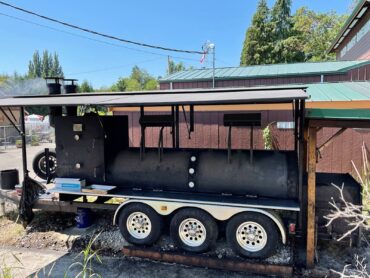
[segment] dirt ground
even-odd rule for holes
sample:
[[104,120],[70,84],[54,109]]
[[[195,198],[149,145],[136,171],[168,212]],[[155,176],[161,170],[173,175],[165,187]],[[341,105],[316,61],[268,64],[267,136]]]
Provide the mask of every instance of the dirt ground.
[[[187,276],[202,277],[247,277],[241,273],[218,271],[178,265],[158,263],[146,260],[125,258],[121,253],[122,247],[129,245],[122,237],[118,228],[112,225],[112,216],[110,212],[94,214],[95,223],[87,229],[79,229],[75,227],[75,215],[64,213],[37,212],[32,223],[25,228],[17,222],[16,206],[7,203],[6,209],[8,213],[5,217],[0,217],[0,269],[10,269],[15,277],[26,277],[31,274],[34,278],[37,271],[37,277],[63,277],[63,273],[75,262],[82,259],[76,257],[81,250],[85,249],[91,239],[98,236],[93,246],[93,250],[99,250],[103,263],[94,263],[94,269],[104,277],[183,277]],[[356,254],[367,259],[368,264],[370,260],[370,250],[365,240],[360,248],[350,248],[337,244],[320,243],[318,250],[318,261],[314,270],[306,271],[296,270],[295,277],[336,277],[330,270],[341,270],[344,265],[352,264]],[[4,151],[0,151],[0,170],[15,168],[19,169],[21,154],[20,149],[11,149]],[[290,246],[280,248],[277,254],[267,259],[267,263],[282,264],[292,263],[293,255]],[[235,257],[234,253],[226,245],[224,238],[218,241],[217,248],[207,254],[221,259]],[[167,232],[154,247],[163,250],[175,250]],[[47,145],[35,147],[28,147],[28,166],[31,170],[32,159],[35,154]],[[73,277],[78,273],[78,269],[71,269],[67,277]],[[367,233],[367,242],[370,242],[370,237]],[[253,278],[257,275],[246,275]],[[52,275],[48,275],[51,268]]]
[[[153,272],[146,270],[149,266],[162,275],[158,276],[156,271],[154,277],[165,275],[171,277],[181,277],[190,271],[197,277],[205,277],[209,275],[213,277],[242,277],[241,273],[215,271],[183,266],[157,263],[145,260],[125,258],[121,253],[122,247],[129,245],[122,237],[117,226],[111,225],[113,215],[109,213],[98,213],[94,215],[95,222],[91,227],[84,229],[75,228],[74,214],[38,212],[30,225],[24,229],[22,225],[16,223],[17,215],[11,212],[0,218],[0,251],[0,255],[12,258],[14,254],[22,260],[27,261],[28,257],[32,258],[32,253],[45,259],[40,259],[39,264],[25,270],[19,267],[19,262],[13,258],[13,262],[9,262],[15,268],[13,273],[19,273],[21,278],[26,270],[28,275],[38,270],[44,272],[53,266],[53,271],[61,272],[66,270],[75,260],[76,255],[87,246],[90,240],[98,236],[93,246],[104,258],[104,264],[95,263],[96,270],[103,274],[103,277],[122,277],[115,275],[116,270],[112,270],[107,266],[116,264],[121,266],[125,277],[146,277],[153,276]],[[330,270],[341,270],[343,266],[352,263],[355,254],[367,258],[368,263],[370,259],[370,250],[364,241],[361,248],[349,248],[339,244],[325,244],[321,243],[318,249],[318,261],[314,270],[308,271],[296,270],[295,277],[336,277]],[[277,254],[267,259],[267,263],[283,264],[290,263],[293,257],[290,246],[281,248]],[[217,248],[207,253],[212,256],[216,256],[220,259],[227,258],[234,258],[235,254],[227,247],[223,238],[218,241]],[[154,248],[163,250],[176,250],[166,232]],[[45,258],[45,253],[50,251],[52,255]],[[71,271],[70,276],[76,272]],[[249,277],[256,277],[254,274]],[[0,256],[0,265],[2,261]],[[137,265],[137,268],[132,265]]]

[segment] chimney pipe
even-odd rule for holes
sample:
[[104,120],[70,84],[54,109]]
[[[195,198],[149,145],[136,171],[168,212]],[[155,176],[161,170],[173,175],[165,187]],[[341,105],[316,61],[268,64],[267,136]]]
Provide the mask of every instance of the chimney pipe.
[[[70,82],[70,84],[64,84],[64,86],[65,94],[76,94],[77,92],[77,85],[74,83],[78,80],[76,79],[64,79],[65,82]],[[77,116],[77,106],[70,106],[66,107],[66,114],[69,116]]]
[[[45,78],[49,93],[49,95],[60,95],[61,93],[61,83],[63,79],[64,78],[56,77],[47,77]],[[54,106],[50,107],[50,115],[49,117],[50,125],[54,127],[55,123],[55,117],[58,116],[62,116],[62,107],[60,106]]]

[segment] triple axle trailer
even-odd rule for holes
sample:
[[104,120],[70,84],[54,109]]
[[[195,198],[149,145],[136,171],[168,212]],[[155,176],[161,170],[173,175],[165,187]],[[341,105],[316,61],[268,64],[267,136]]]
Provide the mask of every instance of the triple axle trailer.
[[[299,237],[304,241],[307,219],[307,187],[304,133],[305,121],[305,101],[308,97],[304,87],[274,88],[235,88],[161,91],[124,93],[102,93],[78,94],[70,87],[65,94],[61,94],[61,84],[57,81],[49,84],[50,95],[6,98],[0,100],[3,113],[10,107],[21,107],[22,112],[26,106],[50,106],[51,123],[55,128],[56,148],[39,154],[33,160],[34,171],[49,183],[56,178],[71,178],[85,180],[87,185],[113,186],[113,190],[103,194],[55,188],[51,191],[59,194],[59,202],[69,202],[74,205],[83,207],[94,196],[96,208],[107,206],[112,198],[117,201],[113,222],[118,225],[124,238],[132,244],[147,246],[154,244],[162,234],[165,223],[169,223],[170,235],[176,246],[186,251],[201,253],[213,247],[221,233],[225,236],[230,247],[239,255],[251,258],[264,258],[276,253],[279,244],[287,244],[290,238]],[[294,126],[294,147],[291,151],[268,150],[255,150],[253,142],[253,131],[263,125],[261,111],[252,109],[257,104],[283,104],[291,104]],[[198,108],[210,105],[225,105],[239,108],[224,113],[222,123],[227,130],[226,137],[227,149],[194,148],[182,148],[180,144],[180,121],[185,121],[189,134],[196,133],[194,112]],[[320,226],[319,235],[329,239],[345,230],[345,224],[339,220],[330,227],[325,227],[324,216],[329,210],[329,200],[340,197],[331,183],[341,184],[346,181],[344,188],[354,203],[360,203],[360,185],[347,175],[321,173],[316,177],[318,202],[316,212],[318,216],[316,223]],[[97,113],[77,113],[80,106],[107,107],[137,107],[140,118],[140,147],[132,147],[129,136],[132,120],[129,116],[102,116]],[[22,197],[24,212],[31,206],[33,197],[38,198],[29,181],[26,159],[26,144],[23,144],[24,180]],[[250,135],[250,149],[234,149],[232,145],[234,127],[245,129]],[[146,147],[146,128],[158,129],[157,147]],[[155,114],[153,107],[168,107],[168,113]],[[170,140],[165,142],[164,130],[170,130]],[[24,121],[21,116],[22,125],[24,134]]]

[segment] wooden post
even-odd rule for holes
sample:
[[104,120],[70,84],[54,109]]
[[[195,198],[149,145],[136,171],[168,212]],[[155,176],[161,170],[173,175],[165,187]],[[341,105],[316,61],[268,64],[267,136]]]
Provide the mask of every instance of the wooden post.
[[315,207],[316,185],[316,141],[317,131],[316,127],[309,127],[308,132],[308,169],[307,206],[307,238],[306,263],[308,269],[314,267],[315,243]]

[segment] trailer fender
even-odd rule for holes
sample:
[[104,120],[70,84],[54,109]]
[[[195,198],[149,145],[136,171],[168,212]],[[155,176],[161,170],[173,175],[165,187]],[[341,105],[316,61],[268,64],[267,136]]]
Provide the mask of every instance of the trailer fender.
[[202,203],[177,202],[165,201],[134,199],[129,199],[125,201],[116,209],[113,220],[113,224],[116,225],[117,223],[118,216],[122,208],[131,203],[142,203],[147,205],[154,209],[157,213],[163,216],[167,216],[179,209],[187,207],[196,208],[202,209],[208,213],[217,220],[221,221],[225,221],[229,219],[235,215],[244,212],[254,212],[263,214],[270,218],[276,225],[280,231],[282,243],[286,245],[286,231],[285,227],[281,218],[275,211],[263,209],[233,206],[201,204]]

